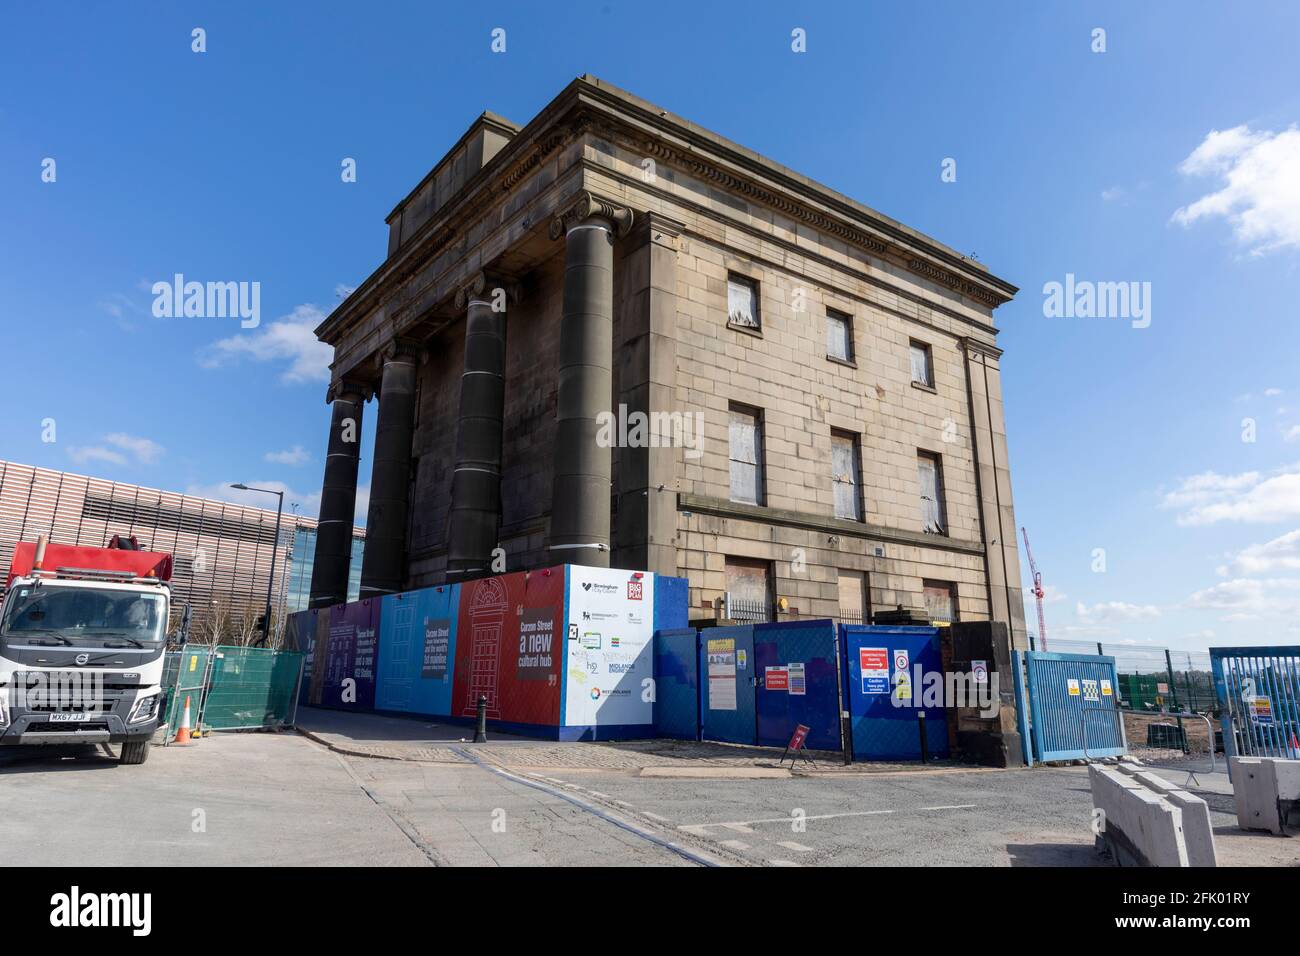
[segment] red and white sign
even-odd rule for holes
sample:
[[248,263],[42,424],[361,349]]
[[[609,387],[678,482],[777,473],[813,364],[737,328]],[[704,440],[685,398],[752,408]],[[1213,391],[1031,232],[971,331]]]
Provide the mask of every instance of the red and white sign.
[[639,601],[643,600],[643,581],[639,579],[636,579],[627,581],[627,599]]
[[809,732],[810,728],[801,724],[796,726],[788,745],[788,750],[793,751],[803,749],[806,738]]
[[764,688],[771,691],[789,691],[789,675],[788,668],[784,666],[770,666],[765,669]]
[[886,648],[873,648],[863,647],[859,649],[860,659],[860,668],[863,673],[873,672],[871,676],[878,676],[875,672],[884,672],[884,676],[888,675],[889,663],[888,665],[889,655]]

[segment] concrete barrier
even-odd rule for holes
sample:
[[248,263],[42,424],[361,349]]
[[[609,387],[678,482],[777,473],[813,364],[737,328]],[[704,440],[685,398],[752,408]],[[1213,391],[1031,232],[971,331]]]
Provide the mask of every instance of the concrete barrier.
[[1229,763],[1239,826],[1244,829],[1263,830],[1279,835],[1289,835],[1300,832],[1300,760],[1274,758],[1232,757]]
[[1213,832],[1208,805],[1205,800],[1154,773],[1131,764],[1120,764],[1117,769],[1153,792],[1158,794],[1182,812],[1182,826],[1189,867],[1217,867],[1217,857]]
[[1183,867],[1190,865],[1184,833],[1182,809],[1131,776],[1109,767],[1092,764],[1089,769],[1094,808],[1102,809],[1104,816],[1098,842],[1111,851],[1119,865]]

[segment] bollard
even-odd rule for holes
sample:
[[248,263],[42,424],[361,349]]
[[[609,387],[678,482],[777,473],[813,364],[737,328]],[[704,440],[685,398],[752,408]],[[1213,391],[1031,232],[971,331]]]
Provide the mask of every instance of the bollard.
[[483,742],[487,742],[486,729],[487,698],[485,694],[480,694],[477,701],[477,712],[475,732],[473,742],[478,743]]
[[926,716],[923,710],[918,710],[917,713],[921,760],[923,764],[928,762],[928,748],[926,728]]
[[843,759],[843,763],[846,767],[852,763],[852,725],[850,711],[842,711],[841,716],[841,728]]

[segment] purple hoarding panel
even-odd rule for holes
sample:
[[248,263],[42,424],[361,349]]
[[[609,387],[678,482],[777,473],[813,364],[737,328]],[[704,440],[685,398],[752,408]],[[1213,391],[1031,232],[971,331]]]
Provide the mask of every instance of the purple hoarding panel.
[[325,620],[319,621],[315,637],[316,653],[325,655],[319,699],[320,706],[352,710],[373,711],[375,702],[375,677],[381,601],[376,598],[330,608],[326,633],[321,633]]

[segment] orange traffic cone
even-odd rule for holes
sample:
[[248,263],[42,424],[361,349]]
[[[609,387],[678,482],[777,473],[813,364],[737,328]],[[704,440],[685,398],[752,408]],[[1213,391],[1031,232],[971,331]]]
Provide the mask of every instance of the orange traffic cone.
[[187,695],[185,703],[181,725],[178,729],[174,742],[177,744],[188,744],[190,740],[191,718],[190,706],[191,702],[190,697]]

